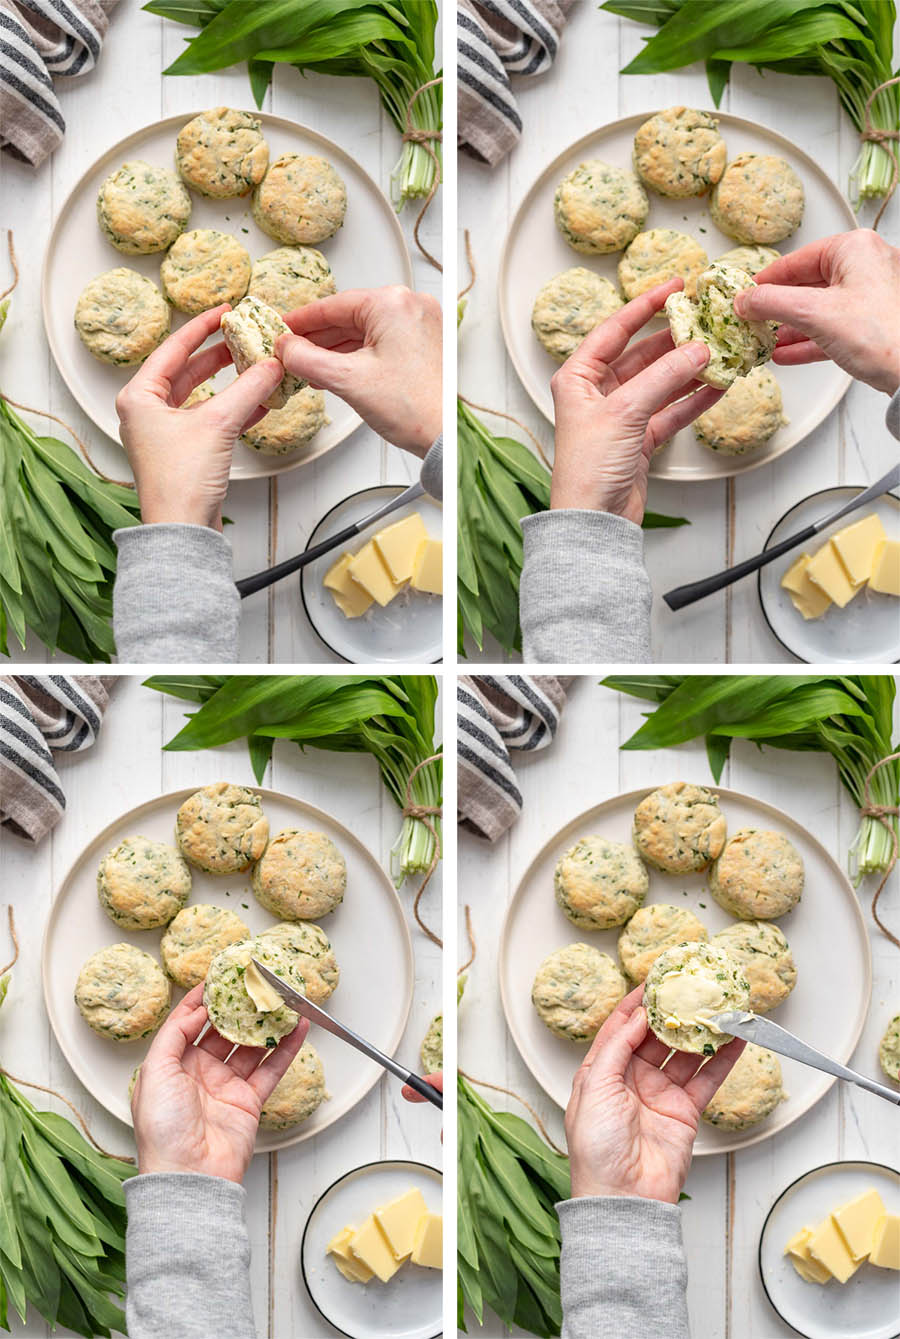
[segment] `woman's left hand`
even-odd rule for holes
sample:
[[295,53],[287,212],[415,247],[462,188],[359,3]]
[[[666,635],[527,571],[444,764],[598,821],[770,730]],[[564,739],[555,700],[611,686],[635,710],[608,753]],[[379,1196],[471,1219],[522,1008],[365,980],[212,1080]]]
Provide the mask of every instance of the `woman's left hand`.
[[131,1100],[140,1172],[196,1172],[241,1183],[253,1154],[261,1109],[303,1044],[310,1025],[304,1020],[272,1050],[242,1045],[232,1052],[234,1046],[211,1027],[198,1043],[197,1039],[208,1021],[201,984],[190,991],[166,1019],[153,1041],[141,1068]]

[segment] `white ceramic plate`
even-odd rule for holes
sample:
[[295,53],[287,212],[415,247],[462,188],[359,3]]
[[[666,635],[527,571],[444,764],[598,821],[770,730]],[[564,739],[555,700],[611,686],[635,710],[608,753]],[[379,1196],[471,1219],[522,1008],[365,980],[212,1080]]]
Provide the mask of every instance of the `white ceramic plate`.
[[[76,977],[87,958],[102,946],[128,941],[158,958],[162,930],[127,932],[118,927],[100,907],[96,890],[96,869],[103,856],[127,836],[138,834],[173,843],[176,811],[196,787],[157,797],[127,812],[92,839],[73,863],[55,898],[44,936],[42,967],[46,1007],[59,1047],[82,1084],[110,1113],[130,1125],[129,1077],[145,1056],[151,1040],[123,1044],[98,1036],[81,1018],[73,999]],[[322,921],[341,970],[341,980],[327,1007],[329,1011],[391,1056],[401,1041],[412,998],[414,971],[412,945],[403,910],[391,883],[376,859],[341,822],[302,800],[256,786],[273,834],[286,827],[319,830],[333,839],[347,859],[347,892],[343,903]],[[268,1152],[315,1136],[353,1109],[385,1072],[332,1035],[313,1027],[309,1038],[321,1055],[330,1096],[307,1121],[284,1131],[260,1131],[256,1152]],[[277,923],[252,895],[249,872],[226,877],[209,875],[193,868],[190,903],[211,903],[234,910],[255,934]],[[379,962],[389,989],[373,987],[370,960],[373,943],[378,943]],[[173,1005],[186,993],[174,986]]]
[[775,1202],[764,1224],[759,1247],[759,1271],[769,1301],[784,1321],[807,1339],[895,1339],[900,1333],[900,1290],[896,1272],[864,1263],[844,1285],[831,1281],[825,1285],[809,1284],[800,1278],[784,1253],[785,1243],[802,1227],[815,1225],[840,1204],[871,1188],[877,1188],[889,1212],[900,1213],[900,1172],[875,1162],[836,1162],[812,1170],[787,1187]]
[[[128,257],[114,248],[100,231],[96,218],[96,200],[102,181],[124,161],[135,158],[173,168],[176,135],[195,113],[184,113],[153,124],[114,145],[82,176],[59,211],[46,252],[42,281],[42,304],[46,334],[59,371],[81,408],[112,441],[119,442],[115,396],[137,369],[112,367],[93,358],[74,330],[73,315],[79,294],[92,278],[119,265],[138,270],[158,285],[162,254]],[[390,203],[353,158],[326,137],[284,118],[254,111],[262,122],[272,161],[285,152],[320,154],[332,162],[347,185],[348,205],[345,226],[319,246],[331,266],[339,289],[380,287],[389,284],[412,285],[411,262],[404,238]],[[330,422],[321,429],[307,449],[284,456],[261,455],[238,441],[231,473],[232,479],[266,477],[313,461],[345,439],[361,422],[346,403],[327,393],[326,406]],[[254,260],[280,245],[260,229],[250,214],[250,196],[227,200],[208,199],[191,192],[192,212],[187,229],[211,227],[237,236]],[[228,367],[216,376],[215,387],[224,387],[234,375]],[[189,318],[172,308],[173,330]]]
[[[442,597],[408,591],[401,593],[385,608],[374,603],[363,616],[350,620],[341,613],[322,581],[343,550],[336,549],[301,570],[301,598],[311,625],[326,646],[345,660],[354,663],[435,663],[442,655]],[[409,486],[384,484],[354,493],[327,512],[309,536],[307,549],[365,517]],[[442,506],[426,494],[377,523],[378,530],[418,510],[431,538],[442,538]],[[356,553],[372,535],[366,530],[346,547]]]
[[[552,202],[558,182],[584,159],[598,158],[625,169],[631,168],[634,134],[655,108],[594,130],[550,163],[527,193],[512,221],[501,262],[499,284],[500,317],[508,353],[528,394],[547,419],[554,420],[549,381],[558,365],[538,342],[531,329],[531,311],[538,289],[556,274],[574,266],[585,266],[618,284],[616,268],[622,253],[606,256],[584,256],[568,245],[555,225]],[[779,429],[764,447],[743,457],[717,455],[697,442],[691,426],[683,430],[651,461],[651,476],[684,482],[728,477],[754,469],[780,455],[807,437],[837,405],[849,386],[851,378],[832,363],[824,362],[796,368],[770,367],[780,383],[789,424]],[[802,226],[777,249],[785,253],[813,240],[857,226],[855,216],[838,188],[806,153],[776,132],[725,112],[715,112],[731,158],[744,151],[775,154],[787,160],[801,177],[807,197]],[[713,260],[738,244],[718,229],[709,216],[708,197],[672,201],[651,192],[647,228],[668,227],[694,236]],[[665,328],[662,319],[651,322],[644,334]]]
[[[814,552],[840,529],[875,511],[880,517],[889,538],[900,538],[900,498],[888,493],[870,505],[836,522],[803,546],[761,568],[756,579],[762,611],[774,635],[789,652],[805,663],[892,663],[900,660],[900,601],[864,588],[842,609],[832,605],[821,619],[805,621],[780,583],[786,571],[803,551]],[[776,523],[764,546],[769,548],[855,497],[865,486],[846,485],[814,493],[798,502]]]
[[[798,968],[798,981],[790,997],[771,1015],[778,1023],[838,1061],[847,1063],[859,1039],[871,996],[871,954],[864,920],[856,897],[843,871],[812,835],[777,808],[734,791],[711,787],[718,795],[731,833],[744,826],[780,830],[794,843],[806,866],[806,891],[798,907],[777,922],[789,940]],[[587,1048],[554,1036],[540,1020],[531,1003],[532,984],[538,967],[550,953],[571,942],[589,942],[617,960],[618,929],[604,932],[580,930],[567,919],[555,901],[552,875],[557,861],[582,835],[594,833],[622,842],[631,841],[633,813],[649,788],[614,797],[577,816],[543,847],[525,871],[508,909],[501,940],[499,965],[501,997],[508,1025],[523,1060],[547,1095],[562,1108],[568,1103],[573,1077]],[[767,1120],[744,1131],[728,1132],[701,1121],[694,1155],[728,1152],[756,1143],[786,1128],[813,1106],[835,1081],[822,1073],[790,1060],[781,1059],[787,1098]],[[646,902],[683,905],[693,910],[712,935],[734,921],[711,897],[705,875],[673,876],[650,869],[650,890]]]
[[366,1286],[346,1281],[324,1250],[329,1240],[346,1225],[360,1225],[373,1209],[412,1188],[419,1187],[429,1210],[442,1213],[442,1177],[440,1171],[422,1163],[398,1160],[373,1163],[351,1170],[327,1189],[316,1203],[305,1226],[301,1247],[301,1269],[310,1297],[323,1317],[349,1339],[436,1339],[442,1332],[442,1271],[405,1264],[386,1285],[373,1278]]

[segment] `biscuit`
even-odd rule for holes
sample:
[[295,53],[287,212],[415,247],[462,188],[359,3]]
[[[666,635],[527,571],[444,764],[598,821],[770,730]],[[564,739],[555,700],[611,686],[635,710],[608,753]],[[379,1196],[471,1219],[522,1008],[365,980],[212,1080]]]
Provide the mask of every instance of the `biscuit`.
[[263,813],[259,796],[245,787],[219,782],[202,788],[182,804],[176,816],[176,840],[179,849],[189,863],[210,874],[230,874],[248,869],[264,852],[268,837],[268,822]]
[[314,1003],[321,1004],[333,993],[339,983],[340,971],[330,941],[320,926],[308,922],[298,923],[279,924],[263,932],[259,938],[273,941],[283,949],[291,964],[288,979],[292,985]]
[[623,969],[631,981],[638,984],[644,981],[654,961],[665,950],[678,944],[709,940],[708,932],[700,921],[688,908],[667,904],[653,904],[639,908],[621,932],[618,943],[619,958]]
[[264,233],[283,243],[316,244],[334,235],[343,224],[347,203],[346,186],[331,164],[321,157],[288,153],[280,156],[269,168],[264,179],[255,190],[252,205],[253,217]]
[[597,160],[590,160],[580,164],[559,183],[554,198],[554,216],[560,232],[575,250],[589,254],[607,254],[623,250],[644,227],[649,209],[646,193],[636,176],[632,173]]
[[598,836],[585,836],[573,845],[557,863],[554,873],[554,887],[557,903],[571,922],[582,929],[601,930],[624,924],[643,902],[649,888],[649,874],[633,846],[611,841]]
[[176,984],[188,990],[201,983],[205,978],[212,958],[222,949],[232,944],[250,938],[250,930],[238,916],[229,909],[205,904],[195,904],[183,909],[171,921],[161,939],[160,951],[165,971]]
[[274,456],[288,454],[307,445],[321,428],[329,421],[325,411],[325,399],[322,391],[306,386],[292,396],[282,408],[270,411],[254,425],[243,432],[240,439],[245,445],[261,454]]
[[663,871],[678,874],[694,873],[704,870],[721,852],[726,837],[726,820],[719,807],[716,795],[704,787],[681,781],[661,787],[647,795],[637,807],[634,818],[634,839],[638,852],[648,863]]
[[293,1126],[309,1118],[321,1104],[331,1096],[326,1089],[324,1071],[321,1060],[316,1050],[309,1042],[305,1042],[263,1107],[259,1122],[261,1129],[282,1130]]
[[532,328],[539,342],[557,362],[564,362],[591,331],[624,305],[621,297],[610,281],[583,267],[575,267],[553,277],[537,293],[532,312]]
[[[274,346],[279,336],[289,333],[289,328],[277,312],[254,297],[243,298],[234,310],[223,314],[220,324],[225,343],[230,351],[237,373],[241,374],[256,362],[275,357]],[[263,403],[269,408],[275,410],[281,409],[308,383],[286,371],[281,382]]]
[[777,156],[742,153],[730,162],[713,190],[710,201],[710,216],[724,233],[741,243],[770,245],[785,239],[799,227],[803,217],[805,201],[803,185],[796,173],[785,160]]
[[532,1001],[538,1015],[551,1032],[562,1038],[579,1042],[590,1041],[627,992],[627,983],[617,965],[610,956],[587,944],[573,943],[553,952],[539,967],[532,987]]
[[118,366],[133,366],[141,363],[169,335],[171,318],[169,309],[157,286],[149,279],[133,270],[121,267],[104,273],[91,281],[79,296],[74,315],[75,330],[88,350],[98,360]]
[[263,180],[268,164],[269,150],[262,133],[260,119],[246,112],[220,106],[195,116],[179,132],[176,142],[176,166],[183,180],[193,189],[204,196],[218,198],[233,198],[245,195]]
[[750,1009],[757,1013],[767,1013],[783,1002],[794,988],[797,977],[797,968],[787,940],[780,928],[767,921],[738,921],[713,936],[710,942],[726,951],[733,960],[740,964],[750,988]]
[[718,129],[718,121],[708,113],[680,106],[676,106],[656,114],[642,124],[635,135],[633,157],[635,169],[641,181],[659,194],[672,198],[686,198],[704,195],[720,178],[726,163],[726,147]]
[[718,454],[737,456],[757,450],[768,442],[777,430],[788,422],[783,412],[783,402],[779,383],[768,367],[760,366],[751,369],[746,376],[737,378],[719,401],[697,418],[693,425],[696,438],[702,444]]
[[184,230],[191,215],[191,200],[186,188],[175,172],[136,159],[125,163],[103,182],[97,200],[97,215],[99,226],[113,246],[124,253],[133,255],[157,253],[166,250]]
[[780,1063],[775,1054],[750,1042],[701,1115],[708,1123],[723,1129],[734,1131],[745,1129],[767,1118],[785,1098]]
[[312,246],[283,246],[262,256],[253,264],[248,293],[283,315],[318,299],[335,293],[336,285],[331,268],[323,254]]
[[135,836],[122,841],[101,860],[97,875],[98,896],[102,907],[115,923],[125,930],[141,930],[157,928],[167,925],[185,904],[191,889],[191,874],[187,863],[174,848],[164,843],[141,836]]
[[742,270],[755,278],[760,271],[781,258],[781,253],[774,248],[758,245],[749,244],[736,247],[716,258],[717,262]]
[[191,315],[199,314],[223,303],[236,303],[245,295],[250,280],[251,262],[248,252],[235,237],[210,229],[199,229],[185,233],[177,239],[162,262],[160,274],[163,291],[168,301],[179,310]]
[[170,987],[158,962],[149,954],[125,942],[101,948],[85,962],[78,976],[75,989],[75,1003],[85,1021],[98,1034],[119,1042],[130,1042],[150,1036],[160,1025],[170,1008]]
[[420,1050],[420,1058],[423,1074],[437,1073],[443,1071],[443,1014],[438,1014],[431,1021],[422,1042]]
[[342,902],[346,888],[346,865],[343,857],[332,840],[321,832],[284,829],[274,837],[253,870],[251,881],[254,893],[261,905],[273,914],[289,921],[316,919],[331,912]]
[[900,1082],[900,1013],[890,1020],[879,1046],[879,1058],[882,1069],[888,1078],[896,1082]]
[[656,228],[639,234],[630,244],[618,266],[619,279],[626,298],[630,300],[639,296],[653,287],[675,277],[684,279],[684,292],[690,297],[696,296],[698,276],[709,266],[708,255],[692,237],[672,229]]
[[298,1025],[298,1015],[282,1003],[273,1010],[260,1010],[246,988],[244,977],[252,958],[256,958],[278,976],[286,979],[290,968],[290,960],[284,949],[274,941],[257,936],[228,946],[214,955],[206,973],[203,1000],[212,1026],[227,1040],[235,1044],[271,1048]]
[[698,277],[696,302],[683,292],[672,293],[666,300],[665,309],[673,341],[677,347],[698,339],[711,350],[707,365],[697,375],[697,379],[715,387],[727,389],[737,377],[745,376],[754,368],[770,360],[776,344],[777,327],[775,322],[743,320],[735,312],[734,299],[738,292],[754,286],[755,280],[746,272],[715,262]]
[[749,1003],[749,986],[739,965],[722,950],[709,943],[691,942],[670,947],[657,957],[646,978],[643,1000],[651,1030],[665,1045],[680,1051],[710,1055],[732,1040],[731,1036],[710,1025],[709,1018],[723,1012],[748,1009]]
[[787,837],[774,831],[745,828],[731,836],[708,874],[710,891],[719,905],[736,917],[747,920],[768,920],[781,916],[792,910],[801,899],[804,883],[804,868],[801,856]]

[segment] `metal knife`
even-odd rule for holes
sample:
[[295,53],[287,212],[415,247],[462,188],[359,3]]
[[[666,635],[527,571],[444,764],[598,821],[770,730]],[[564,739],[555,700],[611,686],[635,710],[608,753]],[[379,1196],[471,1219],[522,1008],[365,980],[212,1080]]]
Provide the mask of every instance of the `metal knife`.
[[757,570],[813,537],[842,517],[876,499],[900,484],[900,462],[880,479],[835,510],[800,531],[761,553],[715,575],[676,588],[664,594],[663,599],[672,610],[678,610],[730,585],[739,579]]
[[438,1108],[443,1109],[442,1094],[422,1078],[408,1071],[401,1065],[344,1025],[340,1023],[318,1006],[290,986],[257,959],[252,958],[252,962],[266,981],[273,986],[290,1009],[320,1027],[338,1037],[393,1074]]
[[424,495],[426,491],[423,485],[417,481],[365,517],[302,553],[277,565],[236,582],[236,588],[242,598],[266,588],[353,539],[374,523]]
[[723,1032],[743,1039],[820,1070],[835,1077],[848,1081],[887,1100],[896,1106],[900,1106],[900,1092],[868,1078],[832,1060],[775,1023],[751,1012],[736,1010],[713,1015],[708,1021]]

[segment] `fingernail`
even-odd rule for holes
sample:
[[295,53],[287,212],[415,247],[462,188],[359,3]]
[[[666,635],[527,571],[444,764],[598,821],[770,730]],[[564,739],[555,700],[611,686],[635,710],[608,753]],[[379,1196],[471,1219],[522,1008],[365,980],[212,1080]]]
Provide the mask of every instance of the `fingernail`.
[[738,292],[735,297],[734,302],[734,308],[738,315],[743,317],[745,315],[746,297],[745,292]]
[[698,366],[704,366],[709,359],[711,351],[708,345],[700,340],[695,340],[688,346],[692,355]]

